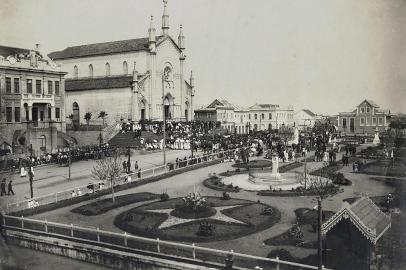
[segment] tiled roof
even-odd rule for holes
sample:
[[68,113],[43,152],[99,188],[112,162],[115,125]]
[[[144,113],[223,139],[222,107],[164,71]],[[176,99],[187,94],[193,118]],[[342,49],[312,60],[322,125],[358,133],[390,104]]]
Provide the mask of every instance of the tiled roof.
[[[133,39],[116,41],[99,43],[76,46],[69,47],[61,51],[52,52],[48,55],[52,60],[91,56],[109,54],[129,52],[136,51],[148,50],[148,38],[136,38],[138,39]],[[157,36],[156,39],[158,43],[163,36]]]
[[390,227],[391,223],[390,217],[385,214],[367,197],[361,197],[356,201],[352,204],[345,202],[343,208],[335,214],[327,221],[322,225],[322,232],[325,234],[343,219],[349,219],[360,232],[368,239],[375,244],[388,228]]
[[27,49],[13,47],[3,46],[0,45],[0,55],[6,58],[7,57],[11,55],[25,54],[29,54],[29,50]]
[[117,76],[105,77],[93,78],[71,79],[65,79],[65,91],[77,91],[82,90],[101,89],[120,88],[124,88],[129,87],[132,80],[132,75],[124,75],[122,76]]

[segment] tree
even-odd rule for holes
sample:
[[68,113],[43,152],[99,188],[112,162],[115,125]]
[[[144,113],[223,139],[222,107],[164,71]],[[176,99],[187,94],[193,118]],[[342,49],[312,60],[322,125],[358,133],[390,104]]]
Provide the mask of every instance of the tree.
[[314,125],[312,129],[312,131],[315,135],[316,137],[320,137],[325,144],[328,143],[329,138],[334,135],[336,131],[335,126],[329,121],[331,120],[326,120],[322,121],[317,121]]
[[105,124],[105,118],[109,115],[104,111],[100,111],[98,117],[98,118],[102,118],[103,124],[103,128]]
[[287,145],[288,141],[290,141],[294,139],[294,128],[292,127],[290,127],[283,125],[279,128],[278,133],[279,137],[282,142],[283,142],[285,146]]
[[334,191],[336,188],[334,184],[328,178],[324,177],[316,177],[312,179],[309,190],[310,189],[317,197],[318,207],[317,206],[318,212],[318,259],[319,257],[318,269],[321,270],[323,265],[322,260],[322,239],[321,228],[323,221],[322,204],[322,200],[326,198],[331,194],[335,193]]
[[406,118],[404,117],[399,117],[392,119],[389,125],[390,130],[394,132],[395,138],[397,138],[402,137],[402,130],[406,129]]
[[120,176],[121,168],[120,160],[119,159],[117,150],[113,152],[111,156],[105,158],[97,161],[95,166],[93,167],[92,172],[92,177],[97,180],[102,181],[109,180],[110,182],[111,187],[112,199],[113,204],[115,203],[114,190],[114,180]]
[[84,119],[86,120],[88,127],[90,122],[90,121],[92,117],[92,113],[90,112],[86,112],[84,116]]

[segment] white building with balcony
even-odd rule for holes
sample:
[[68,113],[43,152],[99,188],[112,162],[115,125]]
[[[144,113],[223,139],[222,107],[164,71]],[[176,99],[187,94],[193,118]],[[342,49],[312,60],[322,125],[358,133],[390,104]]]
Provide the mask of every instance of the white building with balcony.
[[0,46],[0,143],[3,145],[10,145],[10,153],[19,154],[23,154],[31,148],[35,155],[44,152],[51,152],[64,145],[65,118],[64,101],[65,96],[64,85],[64,77],[66,73],[62,71],[56,64],[45,57],[39,51],[39,45],[34,49],[24,49],[4,46]]

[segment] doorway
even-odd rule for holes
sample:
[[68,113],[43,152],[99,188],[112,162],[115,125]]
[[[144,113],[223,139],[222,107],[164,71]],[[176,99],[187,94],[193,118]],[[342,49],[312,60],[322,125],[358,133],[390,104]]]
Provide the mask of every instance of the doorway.
[[355,129],[355,125],[354,122],[355,124],[354,118],[350,118],[350,132],[354,133]]

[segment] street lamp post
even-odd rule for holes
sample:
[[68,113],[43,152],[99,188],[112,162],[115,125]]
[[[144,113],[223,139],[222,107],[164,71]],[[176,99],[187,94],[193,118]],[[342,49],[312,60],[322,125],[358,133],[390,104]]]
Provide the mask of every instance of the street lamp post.
[[173,83],[174,82],[169,79],[170,68],[166,67],[168,68],[165,68],[163,73],[162,76],[162,105],[163,125],[163,142],[162,146],[163,152],[163,162],[166,170],[166,124],[165,105],[165,84],[166,82],[170,88],[172,82],[172,85]]

